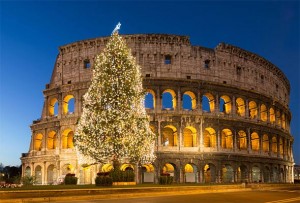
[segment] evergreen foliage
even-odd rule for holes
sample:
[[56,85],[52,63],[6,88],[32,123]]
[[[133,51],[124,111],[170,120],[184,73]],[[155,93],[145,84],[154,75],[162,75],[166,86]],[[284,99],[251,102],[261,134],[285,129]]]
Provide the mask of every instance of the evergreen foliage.
[[87,92],[84,96],[83,108],[83,112],[78,124],[74,137],[75,143],[80,164],[106,163],[109,161],[121,161],[125,159],[133,163],[149,163],[155,160],[154,151],[155,134],[150,130],[149,121],[144,106],[144,97],[145,93],[142,86],[142,79],[140,73],[140,69],[122,37],[115,31],[110,38],[105,48],[101,54],[96,57],[93,73],[92,82]]

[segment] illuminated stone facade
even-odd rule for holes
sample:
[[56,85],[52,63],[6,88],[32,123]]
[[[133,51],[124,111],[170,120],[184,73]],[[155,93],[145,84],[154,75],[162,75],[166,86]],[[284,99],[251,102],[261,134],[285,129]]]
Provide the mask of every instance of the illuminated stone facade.
[[[189,182],[205,183],[210,182],[293,182],[293,159],[292,148],[293,138],[290,132],[291,114],[289,110],[289,100],[290,86],[288,80],[281,70],[260,56],[231,45],[221,43],[214,49],[191,45],[187,36],[152,34],[123,35],[142,69],[143,83],[148,93],[146,97],[146,105],[152,130],[157,134],[156,147],[157,159],[153,165],[136,166],[124,161],[122,171],[131,168],[135,170],[137,182],[156,182],[161,173],[170,173],[178,183]],[[73,43],[60,47],[50,82],[44,90],[44,103],[41,119],[33,121],[31,126],[32,134],[29,152],[21,155],[23,175],[35,175],[37,179],[37,184],[54,184],[67,173],[75,173],[79,180],[79,184],[86,184],[93,183],[97,172],[111,170],[111,163],[83,168],[78,164],[73,144],[73,135],[76,128],[76,124],[82,112],[82,99],[90,83],[95,56],[99,54],[108,40],[107,36]]]

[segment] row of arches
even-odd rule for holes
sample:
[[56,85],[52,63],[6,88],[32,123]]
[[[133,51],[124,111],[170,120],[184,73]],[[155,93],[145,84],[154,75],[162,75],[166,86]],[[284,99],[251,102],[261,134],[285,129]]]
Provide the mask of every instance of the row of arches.
[[[67,95],[63,98],[62,105],[62,113],[65,114],[71,114],[75,112],[75,99],[73,95]],[[49,116],[57,116],[59,112],[59,103],[57,98],[56,97],[49,99],[48,108],[48,112]]]
[[[135,172],[138,177],[137,180],[141,183],[157,182],[156,178],[163,174],[168,174],[173,177],[174,182],[183,183],[229,183],[252,182],[262,182],[267,183],[274,182],[289,182],[292,180],[291,173],[293,167],[264,164],[258,164],[228,163],[220,164],[212,162],[204,162],[199,165],[191,162],[181,165],[176,164],[171,161],[169,162],[165,162],[163,165],[159,166],[152,164],[145,164],[140,167],[136,168],[137,166],[129,163],[125,163],[120,166],[120,170],[125,171],[130,170]],[[24,167],[24,172],[23,176],[35,176],[36,180],[36,184],[58,184],[62,182],[66,174],[71,173],[75,174],[79,178],[78,183],[81,184],[90,184],[94,183],[95,173],[96,171],[103,172],[108,172],[112,170],[113,166],[107,162],[99,167],[95,166],[81,167],[78,169],[71,164],[65,164],[59,169],[53,164],[46,166],[41,165],[29,166]]]
[[[190,126],[183,128],[182,135],[178,132],[176,127],[172,125],[167,125],[162,128],[161,137],[161,142],[162,146],[175,147],[179,145],[185,147],[195,147],[214,148],[218,149],[218,142],[220,149],[239,150],[250,150],[253,152],[260,152],[267,153],[271,152],[274,154],[278,154],[282,156],[285,154],[287,154],[289,158],[291,154],[291,143],[286,139],[282,137],[277,135],[273,135],[266,133],[259,133],[255,131],[236,130],[232,130],[228,128],[224,128],[218,131],[217,131],[212,127],[208,127],[204,128],[203,132],[198,133],[195,127]],[[179,144],[179,140],[183,140],[181,144]]]
[[61,136],[58,136],[56,131],[51,131],[45,136],[41,133],[36,133],[33,137],[33,149],[37,151],[41,151],[43,147],[49,150],[56,149],[59,143],[60,145],[59,149],[60,148],[63,149],[74,148],[73,138],[74,134],[73,130],[72,130],[69,128],[66,129],[61,132]]
[[[231,97],[225,94],[219,97],[212,94],[208,92],[201,94],[200,101],[196,101],[198,100],[195,93],[191,91],[187,91],[183,92],[182,98],[177,97],[175,91],[171,89],[167,89],[162,92],[161,101],[160,100],[162,109],[169,110],[175,110],[179,103],[177,100],[181,99],[181,108],[184,110],[192,110],[199,109],[205,112],[221,112],[225,114],[235,114],[241,117],[248,117],[251,119],[258,119],[264,122],[270,122],[271,124],[275,124],[283,128],[283,129],[287,129],[288,122],[286,118],[286,114],[280,109],[276,109],[273,106],[269,107],[262,103],[260,104],[253,100],[247,100],[247,98],[238,97],[236,98],[233,96]],[[152,89],[147,89],[147,93],[145,97],[145,107],[148,109],[155,109],[157,105],[157,98],[159,98]]]

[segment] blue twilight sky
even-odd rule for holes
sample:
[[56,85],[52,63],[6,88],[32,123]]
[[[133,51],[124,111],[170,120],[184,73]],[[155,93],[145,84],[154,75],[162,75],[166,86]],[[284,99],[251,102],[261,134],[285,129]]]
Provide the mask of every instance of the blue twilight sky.
[[300,6],[299,1],[199,1],[154,1],[150,2],[140,1],[40,1],[6,1],[0,0],[0,40],[0,154],[0,161],[5,165],[17,165],[21,163],[19,158],[22,152],[28,152],[31,135],[29,126],[34,119],[40,118],[44,99],[42,92],[48,82],[49,83],[59,46],[81,40],[110,35],[116,24],[120,21],[122,23],[120,34],[159,33],[186,35],[190,36],[192,44],[212,48],[216,47],[218,43],[223,42],[229,43],[262,56],[280,68],[290,80],[291,86],[291,97],[290,108],[293,115],[291,127],[292,133],[295,139],[294,146],[294,156],[297,164],[300,164],[300,126],[299,91],[300,83],[299,64],[299,49],[300,45],[299,36],[299,16]]

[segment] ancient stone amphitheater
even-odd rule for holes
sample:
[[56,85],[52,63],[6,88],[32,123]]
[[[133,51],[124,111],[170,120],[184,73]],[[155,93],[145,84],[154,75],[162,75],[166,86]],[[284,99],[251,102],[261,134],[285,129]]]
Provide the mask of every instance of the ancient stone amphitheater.
[[[142,68],[143,84],[148,93],[145,99],[145,103],[149,117],[152,130],[157,134],[156,147],[157,160],[152,164],[140,166],[125,162],[121,166],[121,170],[135,170],[137,183],[156,182],[161,173],[171,173],[176,183],[191,182],[199,183],[258,182],[293,182],[293,157],[292,150],[293,138],[290,132],[291,114],[289,110],[289,98],[290,88],[289,81],[280,69],[262,57],[232,45],[221,43],[214,49],[191,45],[189,37],[185,36],[158,34],[123,35],[137,62]],[[111,163],[102,164],[85,167],[78,164],[73,143],[73,137],[77,122],[82,112],[82,99],[90,83],[95,56],[103,50],[110,37],[102,37],[94,39],[85,40],[61,46],[55,62],[50,82],[43,91],[44,97],[44,104],[41,118],[33,121],[31,127],[32,133],[29,153],[23,153],[21,158],[22,162],[23,175],[34,175],[38,184],[55,184],[62,180],[67,173],[75,173],[79,184],[88,184],[93,183],[98,171],[109,171],[112,167]]]

